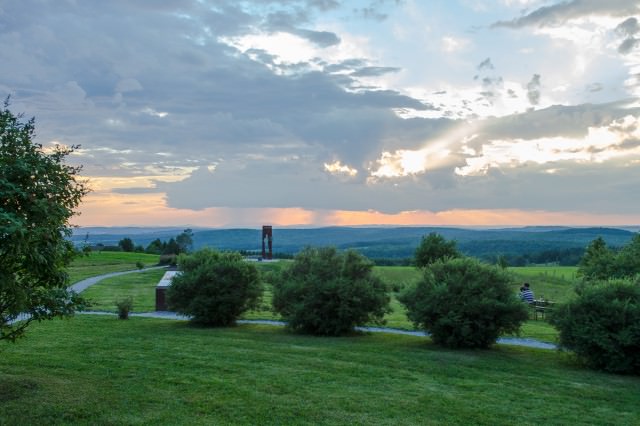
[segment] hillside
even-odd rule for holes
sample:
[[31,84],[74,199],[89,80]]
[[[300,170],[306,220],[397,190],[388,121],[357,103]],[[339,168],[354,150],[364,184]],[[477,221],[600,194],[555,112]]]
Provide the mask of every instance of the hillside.
[[[307,245],[320,246],[335,246],[341,249],[354,248],[373,259],[401,259],[411,257],[422,236],[432,232],[437,232],[446,238],[455,240],[463,253],[490,261],[499,255],[506,256],[512,265],[532,263],[558,262],[566,264],[575,264],[588,243],[601,235],[610,247],[619,247],[627,243],[635,233],[630,231],[616,228],[594,228],[540,227],[493,229],[475,229],[436,227],[377,227],[373,228],[347,227],[327,227],[306,229],[274,228],[274,252],[294,254]],[[181,233],[181,228],[77,228],[72,239],[78,245],[86,241],[90,244],[116,245],[121,238],[130,237],[138,244],[145,246],[158,237],[164,240]],[[213,247],[223,250],[251,250],[256,251],[261,249],[261,231],[257,229],[194,229],[194,248]]]

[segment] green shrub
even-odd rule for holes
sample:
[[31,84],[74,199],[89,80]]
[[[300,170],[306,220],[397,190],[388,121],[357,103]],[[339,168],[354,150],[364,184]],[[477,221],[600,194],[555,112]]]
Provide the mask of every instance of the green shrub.
[[178,260],[178,256],[175,254],[161,254],[159,260],[159,265],[167,265],[173,267],[177,266]]
[[580,293],[576,299],[557,307],[550,317],[550,323],[558,329],[560,346],[575,352],[580,359],[591,368],[604,370],[609,372],[639,374],[640,370],[640,278],[634,281],[626,280],[598,281],[581,287]]
[[382,324],[385,313],[389,312],[389,298],[385,284],[377,276],[373,275],[373,263],[355,251],[339,252],[334,248],[314,248],[308,247],[298,254],[291,265],[283,271],[274,286],[272,303],[275,311],[281,314],[291,329],[311,334],[326,335],[340,335],[353,331],[354,327],[372,322]]
[[245,312],[258,306],[262,295],[262,287],[257,269],[254,265],[247,262],[237,253],[222,253],[208,249],[202,249],[190,255],[180,255],[178,262],[179,268],[182,273],[174,277],[171,285],[167,291],[167,300],[169,308],[185,315],[191,316],[193,322],[204,325],[223,326],[234,324],[237,318]]
[[137,269],[140,270],[144,269],[144,265],[145,266],[143,262],[139,261],[137,261],[136,264],[135,263]]
[[117,308],[118,317],[121,319],[128,319],[129,314],[133,307],[133,301],[132,297],[128,296],[123,298],[115,300],[115,304]]
[[398,299],[407,309],[407,316],[416,326],[430,333],[435,343],[452,348],[485,348],[496,342],[497,338],[504,333],[517,333],[522,323],[528,319],[527,305],[518,300],[511,287],[511,277],[502,269],[484,264],[469,258],[438,260],[424,271],[424,275],[421,281],[401,294]]

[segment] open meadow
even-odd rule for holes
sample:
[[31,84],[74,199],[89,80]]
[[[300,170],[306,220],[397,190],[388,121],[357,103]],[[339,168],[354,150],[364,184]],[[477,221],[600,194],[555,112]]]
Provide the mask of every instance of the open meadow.
[[[92,302],[92,310],[115,312],[115,300],[129,296],[133,298],[133,312],[147,312],[155,310],[155,287],[163,274],[164,270],[153,270],[140,273],[108,278],[84,291],[83,295]],[[577,268],[567,267],[527,267],[525,268],[508,268],[515,278],[513,289],[516,294],[522,282],[529,281],[537,296],[543,296],[552,301],[563,302],[573,297],[573,277]],[[391,302],[392,312],[385,316],[385,326],[398,329],[413,330],[413,326],[406,316],[404,307],[396,299],[397,292],[420,279],[421,272],[414,267],[392,266],[378,266],[373,269],[391,288]],[[532,338],[547,342],[557,342],[557,331],[545,321],[531,319],[522,326],[521,337]],[[261,308],[256,311],[247,312],[242,319],[257,319],[277,320],[281,318],[272,312],[270,307],[271,295],[271,286],[266,283]],[[266,274],[267,280],[269,273],[275,272],[284,266],[285,262],[256,263],[260,271]],[[131,260],[124,265],[131,265]],[[118,263],[112,259],[112,263]]]
[[146,267],[158,265],[159,255],[140,253],[110,252],[105,251],[101,252],[94,251],[85,255],[79,256],[74,260],[68,271],[71,284],[90,277],[114,272],[118,272],[137,269],[136,263],[140,262]]
[[[124,322],[113,315],[77,315],[73,318],[32,324],[25,338],[14,344],[4,344],[0,349],[0,425],[45,424],[297,424],[329,425],[338,424],[460,424],[554,424],[640,425],[640,379],[591,371],[579,364],[572,355],[558,351],[519,347],[500,344],[488,350],[449,350],[433,345],[429,338],[381,333],[361,333],[339,338],[305,336],[291,333],[282,327],[248,324],[225,328],[199,328],[182,321],[134,317]],[[165,270],[152,270],[103,280],[82,294],[96,303],[92,309],[115,312],[114,299],[132,295],[135,313],[154,310],[154,288]],[[544,269],[509,268],[515,274],[514,293],[521,279],[527,279],[535,289],[557,294],[560,301],[571,296],[571,279]],[[101,257],[79,259],[71,268],[71,276],[90,275],[135,268],[135,262],[156,260],[127,254],[118,258],[110,253]],[[409,267],[376,267],[375,272],[389,284],[393,294],[420,278],[420,271]],[[530,321],[523,328],[523,336],[553,342],[556,332],[544,321]],[[393,297],[394,312],[387,317],[389,327],[412,329],[397,300]],[[270,295],[268,284],[262,310],[246,314],[245,318],[276,319],[268,307]],[[257,264],[266,280],[285,264],[276,262]]]
[[446,350],[431,344],[428,338],[384,334],[380,333],[337,338],[313,337],[288,333],[281,327],[250,325],[213,329],[194,327],[183,321],[138,318],[122,321],[113,316],[79,315],[72,319],[33,324],[26,338],[15,344],[3,345],[0,360],[0,425],[47,424],[247,424],[371,425],[382,424],[423,425],[427,424],[478,425],[547,424],[635,425],[640,423],[640,378],[598,373],[577,366],[570,355],[555,351],[498,345],[489,350]]

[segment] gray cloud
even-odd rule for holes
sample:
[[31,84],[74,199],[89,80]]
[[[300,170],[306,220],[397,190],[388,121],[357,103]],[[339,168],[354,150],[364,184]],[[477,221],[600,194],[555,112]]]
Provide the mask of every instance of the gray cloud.
[[636,0],[572,0],[570,1],[563,1],[552,5],[539,8],[521,17],[508,21],[500,21],[493,24],[492,27],[496,27],[517,28],[529,26],[545,26],[561,24],[571,19],[594,15],[623,16],[632,15],[640,11],[640,6]]
[[372,0],[369,5],[361,8],[357,8],[353,9],[354,15],[363,19],[367,20],[371,20],[380,22],[386,20],[389,15],[384,11],[387,5],[392,3],[398,6],[401,2],[401,0]]
[[618,52],[622,54],[627,54],[631,52],[636,46],[640,46],[640,39],[632,38],[634,37],[630,37],[626,39],[619,45],[618,50]]
[[538,105],[540,100],[541,93],[540,92],[541,84],[540,80],[541,78],[539,74],[534,74],[530,81],[527,85],[527,97],[531,105]]
[[322,31],[314,31],[303,29],[296,29],[293,33],[308,40],[317,45],[321,47],[327,47],[339,44],[341,40],[336,34],[332,32]]
[[640,32],[640,26],[636,17],[630,17],[624,21],[619,24],[616,28],[616,32],[621,35],[625,37],[625,38],[618,48],[618,52],[622,54],[627,54],[631,52],[636,46],[640,45],[640,39],[633,37]]
[[640,26],[636,17],[631,17],[620,23],[616,28],[616,31],[625,36],[632,36],[640,32]]
[[492,70],[494,69],[494,65],[492,63],[490,58],[487,58],[481,62],[477,67],[478,70]]
[[384,67],[369,66],[363,67],[358,69],[351,73],[351,76],[358,77],[372,77],[381,76],[390,73],[394,73],[399,72],[402,68],[394,67]]

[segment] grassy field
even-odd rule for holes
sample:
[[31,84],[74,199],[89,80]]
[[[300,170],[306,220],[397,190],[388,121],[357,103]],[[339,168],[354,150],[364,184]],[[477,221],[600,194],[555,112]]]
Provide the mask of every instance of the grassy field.
[[[163,274],[163,269],[135,274],[127,275],[106,279],[86,290],[82,294],[92,302],[92,310],[115,312],[115,300],[122,297],[131,296],[134,304],[133,312],[146,312],[155,310],[155,287]],[[376,267],[375,272],[392,287],[402,288],[413,283],[419,279],[421,272],[411,267]],[[545,321],[532,319],[522,326],[521,337],[532,338],[547,342],[557,342],[557,331]],[[391,292],[391,299],[392,312],[385,316],[385,326],[393,328],[409,330],[414,329],[413,324],[407,319],[404,307],[397,301],[396,292]],[[280,316],[271,311],[271,286],[266,284],[261,309],[243,314],[242,319],[257,319],[280,320]],[[277,271],[283,267],[285,263],[275,262],[255,264],[262,272]],[[519,284],[514,284],[514,294],[518,291]],[[533,288],[543,288],[537,286]]]
[[85,290],[82,295],[91,301],[91,309],[94,310],[116,312],[115,300],[130,296],[133,300],[133,305],[132,312],[144,312],[155,311],[155,287],[165,273],[165,269],[156,269],[148,271],[120,276],[105,279]]
[[488,351],[451,351],[438,348],[425,338],[379,334],[334,338],[309,337],[287,333],[282,328],[250,325],[218,329],[195,328],[180,321],[135,318],[124,322],[112,317],[78,315],[72,319],[33,324],[26,338],[15,344],[3,344],[0,360],[0,425],[48,424],[131,424],[348,425],[418,425],[439,424],[462,425],[534,425],[635,425],[640,424],[640,379],[593,372],[577,366],[569,355],[558,352],[499,345]]
[[142,262],[146,267],[157,265],[160,256],[141,253],[111,252],[92,252],[85,256],[80,256],[75,259],[68,269],[71,284],[75,283],[86,278],[98,275],[114,272],[118,272],[137,269],[136,262]]

